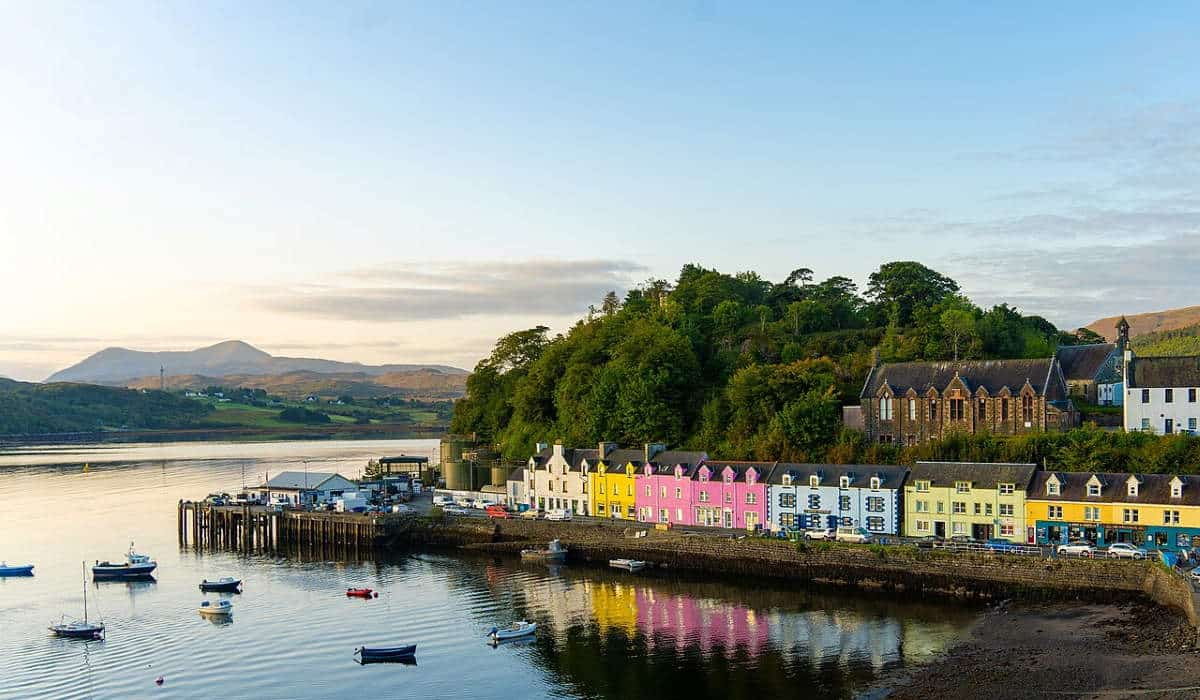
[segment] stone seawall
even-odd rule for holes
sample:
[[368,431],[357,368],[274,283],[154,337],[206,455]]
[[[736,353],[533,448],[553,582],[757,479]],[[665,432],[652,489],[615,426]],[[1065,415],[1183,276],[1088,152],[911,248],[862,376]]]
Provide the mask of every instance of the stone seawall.
[[[922,549],[911,546],[869,546],[814,542],[802,547],[782,540],[692,535],[613,523],[563,523],[515,519],[494,521],[471,518],[451,518],[443,522],[409,519],[403,525],[389,522],[384,546],[439,545],[514,555],[527,546],[542,546],[555,537],[569,548],[571,560],[605,563],[610,559],[624,557],[644,560],[656,566],[686,571],[775,578],[988,598],[1064,598],[1106,601],[1146,598],[1184,613],[1195,626],[1199,620],[1190,584],[1182,577],[1148,561],[1035,557],[1007,554],[967,553]],[[644,530],[645,537],[631,538],[626,534]]]

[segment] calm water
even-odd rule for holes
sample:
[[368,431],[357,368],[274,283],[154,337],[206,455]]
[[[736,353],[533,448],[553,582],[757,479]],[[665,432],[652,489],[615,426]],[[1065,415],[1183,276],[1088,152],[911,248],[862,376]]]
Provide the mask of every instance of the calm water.
[[[305,467],[357,477],[369,456],[434,452],[436,441],[409,441],[166,445],[48,448],[0,452],[0,559],[37,564],[35,578],[0,579],[0,698],[326,698],[355,696],[445,698],[701,698],[849,697],[871,686],[884,672],[927,658],[958,639],[975,614],[958,606],[796,590],[778,584],[713,582],[629,575],[594,567],[521,565],[518,561],[424,553],[385,562],[303,562],[274,557],[200,554],[177,547],[175,502],[221,490],[257,483],[263,473]],[[89,600],[109,629],[105,642],[53,639],[45,627],[60,616],[81,614],[82,562],[121,556],[131,539],[160,562],[156,582],[88,584]],[[198,581],[225,575],[245,578],[245,592],[233,599],[233,622],[217,625],[198,616]],[[356,665],[350,656],[357,645],[419,643],[417,666]],[[491,648],[483,640],[490,626],[524,617],[542,626],[536,641]],[[343,589],[363,584],[381,591],[377,600],[346,599]]]

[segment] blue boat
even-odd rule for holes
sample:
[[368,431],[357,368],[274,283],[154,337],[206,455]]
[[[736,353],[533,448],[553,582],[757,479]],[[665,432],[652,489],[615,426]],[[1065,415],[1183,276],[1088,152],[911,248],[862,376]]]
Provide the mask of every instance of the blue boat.
[[0,577],[21,576],[32,576],[34,565],[30,564],[26,565],[9,565],[5,562],[0,562]]
[[395,647],[360,647],[354,651],[362,663],[393,661],[403,662],[407,660],[414,660],[417,644]]

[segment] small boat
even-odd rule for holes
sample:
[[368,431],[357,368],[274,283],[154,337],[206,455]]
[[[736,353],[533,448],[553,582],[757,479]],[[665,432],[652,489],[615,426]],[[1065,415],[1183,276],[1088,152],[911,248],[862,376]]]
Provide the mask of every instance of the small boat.
[[203,592],[239,592],[242,584],[242,580],[231,577],[224,577],[213,581],[205,579],[199,584],[199,589]]
[[32,576],[34,564],[22,565],[8,565],[7,562],[0,562],[0,577],[21,576]]
[[414,660],[417,644],[407,645],[408,646],[390,647],[364,647],[356,648],[354,653],[362,663],[394,661],[402,662]]
[[104,624],[88,623],[86,563],[82,563],[84,572],[83,586],[84,616],[82,621],[61,622],[49,626],[49,630],[56,636],[68,638],[87,639],[98,640],[103,638]]
[[522,620],[506,628],[502,629],[495,627],[487,634],[494,642],[498,642],[526,637],[535,634],[537,629],[537,623],[529,622]]
[[199,613],[203,615],[226,616],[232,614],[232,604],[229,600],[221,599],[223,600],[213,601],[206,600],[202,602],[198,609]]
[[622,569],[634,573],[642,571],[647,565],[646,561],[623,558],[615,559],[609,561],[609,566],[615,568]]
[[562,546],[558,538],[551,541],[546,549],[523,549],[520,553],[521,558],[525,560],[562,562],[566,560],[567,551],[566,547]]
[[348,588],[346,592],[347,597],[356,597],[369,599],[371,598],[378,597],[378,594],[369,588]]
[[157,563],[148,556],[136,553],[132,541],[124,563],[114,563],[106,561],[102,562],[98,561],[92,568],[93,578],[99,580],[109,580],[147,577],[155,570]]

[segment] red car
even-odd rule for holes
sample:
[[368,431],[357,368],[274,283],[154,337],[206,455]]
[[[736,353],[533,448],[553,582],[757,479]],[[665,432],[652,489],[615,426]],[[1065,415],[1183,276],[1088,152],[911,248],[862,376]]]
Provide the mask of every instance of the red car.
[[507,519],[511,517],[508,511],[503,506],[497,505],[492,505],[487,507],[485,511],[488,517],[491,518]]

